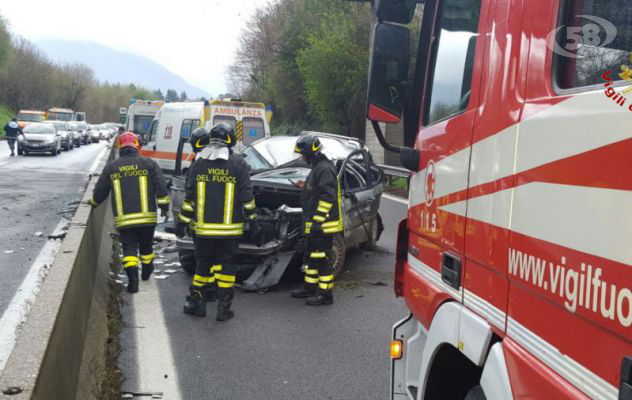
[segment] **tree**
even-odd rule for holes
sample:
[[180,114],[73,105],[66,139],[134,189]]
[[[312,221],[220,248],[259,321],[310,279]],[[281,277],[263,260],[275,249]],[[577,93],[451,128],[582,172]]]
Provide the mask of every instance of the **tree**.
[[162,89],[157,89],[153,92],[152,96],[154,99],[159,100],[165,100],[164,96],[161,90]]
[[180,96],[180,101],[187,101],[188,99],[188,97],[185,91],[182,91],[181,95]]
[[166,93],[166,97],[165,98],[167,102],[177,102],[179,101],[179,97],[177,92],[176,91],[172,89],[168,89]]

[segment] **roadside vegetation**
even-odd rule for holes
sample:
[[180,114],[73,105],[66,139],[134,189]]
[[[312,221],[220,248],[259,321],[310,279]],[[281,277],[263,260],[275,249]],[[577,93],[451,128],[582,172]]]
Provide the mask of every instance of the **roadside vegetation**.
[[8,22],[0,16],[0,106],[0,123],[5,119],[5,112],[13,115],[21,109],[46,110],[52,107],[62,107],[86,112],[91,123],[96,123],[117,121],[120,107],[126,107],[132,97],[150,100],[158,99],[172,101],[187,99],[186,93],[179,94],[173,90],[169,90],[164,97],[160,90],[151,90],[131,84],[114,84],[97,82],[92,70],[84,64],[73,63],[61,65],[53,63],[40,49],[26,39],[12,35],[8,29]]
[[337,0],[277,0],[257,10],[242,34],[241,43],[235,54],[235,62],[228,70],[229,90],[245,100],[257,100],[273,106],[274,114],[272,121],[274,132],[282,134],[293,134],[303,129],[318,130],[358,137],[364,137],[365,121],[365,104],[371,22],[371,11],[368,3],[356,3]]
[[0,104],[0,140],[4,139],[4,131],[2,128],[15,114],[15,112],[6,106],[2,104]]
[[384,192],[388,193],[404,198],[408,198],[409,191],[408,188],[408,183],[406,178],[398,177],[384,182]]

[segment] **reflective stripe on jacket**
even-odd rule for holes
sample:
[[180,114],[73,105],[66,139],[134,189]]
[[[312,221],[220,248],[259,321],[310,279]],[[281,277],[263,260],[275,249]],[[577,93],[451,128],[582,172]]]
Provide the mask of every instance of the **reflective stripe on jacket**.
[[231,155],[228,160],[219,159],[211,160],[202,158],[195,161],[189,169],[186,182],[186,197],[179,216],[180,221],[190,224],[196,236],[209,237],[238,237],[244,235],[244,222],[248,219],[256,219],[256,206],[249,174],[249,170],[243,159],[237,156]]
[[136,151],[123,149],[120,157],[106,165],[95,187],[92,202],[97,205],[103,202],[111,192],[112,205],[116,228],[124,228],[151,225],[157,224],[157,205],[168,205],[170,201],[164,177],[160,168],[152,159],[141,157]]

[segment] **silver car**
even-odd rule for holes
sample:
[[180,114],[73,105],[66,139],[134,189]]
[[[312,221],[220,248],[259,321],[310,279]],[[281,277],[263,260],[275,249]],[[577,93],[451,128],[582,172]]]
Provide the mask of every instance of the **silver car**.
[[68,122],[64,121],[47,121],[54,125],[57,131],[60,136],[61,144],[63,150],[68,151],[74,149],[74,138],[73,133],[70,129]]
[[54,125],[50,123],[31,123],[23,129],[23,134],[18,137],[18,155],[27,155],[31,153],[49,153],[54,156],[58,155],[61,151],[61,136],[57,131]]

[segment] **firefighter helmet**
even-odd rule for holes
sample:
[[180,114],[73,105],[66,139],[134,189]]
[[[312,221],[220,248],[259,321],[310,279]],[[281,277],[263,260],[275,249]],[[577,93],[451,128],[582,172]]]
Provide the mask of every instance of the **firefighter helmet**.
[[202,127],[198,127],[200,128],[195,129],[191,136],[189,140],[194,152],[197,153],[203,150],[210,142],[210,136],[208,130]]
[[312,158],[321,152],[322,145],[318,137],[313,135],[305,135],[298,138],[295,145],[294,152],[305,156],[308,160]]
[[233,147],[237,141],[234,128],[229,124],[224,122],[220,122],[212,127],[210,134],[210,138],[212,142],[220,143],[229,147]]
[[127,147],[132,147],[139,150],[141,146],[137,136],[132,132],[125,132],[119,135],[117,143],[117,147],[120,149]]

